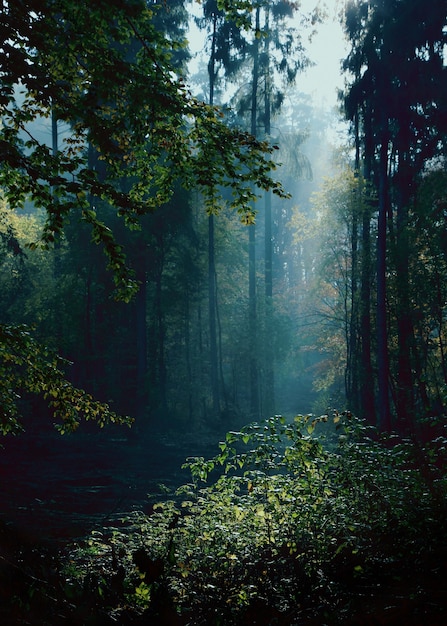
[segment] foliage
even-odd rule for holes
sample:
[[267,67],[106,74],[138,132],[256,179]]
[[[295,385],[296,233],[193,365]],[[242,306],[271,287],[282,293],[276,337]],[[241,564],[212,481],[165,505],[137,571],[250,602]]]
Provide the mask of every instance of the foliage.
[[[61,279],[54,275],[54,255],[50,252],[28,249],[27,245],[35,236],[42,222],[38,214],[30,215],[15,214],[5,207],[0,207],[0,257],[1,261],[0,282],[2,293],[2,316],[4,321],[0,326],[0,432],[4,434],[21,432],[21,414],[29,411],[32,405],[31,396],[36,395],[44,398],[52,414],[59,423],[57,427],[61,433],[74,431],[78,426],[80,419],[93,419],[103,426],[108,422],[131,423],[127,419],[117,416],[108,406],[97,401],[83,390],[75,387],[67,378],[71,363],[57,355],[56,350],[49,347],[61,341],[60,334],[64,333],[63,342],[65,347],[69,344],[73,330],[66,323],[62,308],[62,297],[66,299],[65,307],[70,306],[72,314],[75,307],[75,294],[71,286],[69,295]],[[58,248],[59,264],[63,256],[63,244]]]
[[[110,204],[129,227],[138,228],[140,216],[152,211],[169,200],[178,179],[187,188],[200,188],[205,195],[208,210],[214,210],[220,187],[229,188],[233,197],[230,201],[246,222],[254,218],[250,202],[256,198],[252,183],[284,196],[281,185],[269,177],[274,165],[268,155],[273,149],[264,142],[258,142],[247,133],[226,127],[219,110],[191,97],[180,71],[170,61],[170,51],[184,44],[167,39],[154,25],[155,12],[143,3],[97,2],[93,12],[88,4],[59,0],[55,3],[29,2],[18,10],[10,2],[5,9],[1,26],[5,36],[0,106],[3,124],[0,137],[1,156],[0,183],[11,207],[17,208],[28,198],[48,212],[41,239],[44,246],[50,245],[61,232],[70,214],[78,214],[91,226],[93,242],[102,244],[116,280],[119,296],[127,299],[136,287],[126,267],[124,252],[112,233],[98,217],[95,205],[100,198]],[[70,132],[54,153],[36,134],[33,124],[51,116],[70,125]],[[92,154],[96,155],[101,167],[92,167]]]
[[[401,429],[410,428],[422,406],[429,413],[438,402],[431,394],[425,383],[425,347],[416,335],[419,322],[411,301],[411,269],[418,256],[411,244],[411,214],[425,170],[444,155],[446,130],[444,111],[446,106],[445,94],[436,87],[445,80],[446,68],[444,61],[447,16],[445,3],[439,3],[429,13],[423,0],[359,0],[345,4],[344,26],[350,43],[350,49],[343,68],[351,75],[344,100],[347,118],[351,120],[356,150],[356,170],[362,167],[367,181],[374,185],[377,195],[377,244],[375,297],[377,318],[375,322],[377,368],[375,373],[371,365],[371,330],[373,323],[371,307],[373,287],[368,284],[370,271],[370,221],[375,218],[374,213],[364,213],[361,228],[364,253],[361,284],[354,286],[367,304],[361,314],[363,321],[358,328],[359,342],[352,332],[349,350],[354,357],[348,365],[353,398],[359,387],[364,414],[376,400],[381,428],[390,429],[394,419]],[[352,255],[361,252],[360,230],[352,238]],[[370,392],[371,378],[377,379],[377,396],[375,400]],[[357,363],[364,370],[359,377]]]
[[320,367],[317,384],[320,388],[333,391],[338,388],[344,393],[345,397],[350,397],[346,382],[347,376],[353,365],[349,361],[349,349],[351,338],[352,328],[354,324],[358,305],[358,294],[354,294],[359,272],[358,258],[354,258],[351,248],[351,243],[366,202],[366,185],[364,180],[345,165],[335,176],[325,179],[319,191],[313,194],[311,201],[317,217],[314,227],[319,233],[317,244],[319,255],[315,261],[317,277],[313,297],[318,304],[316,315],[320,322],[317,342],[325,358]]
[[[445,526],[446,464],[446,439],[443,433],[425,445],[395,437],[379,437],[376,431],[348,413],[329,416],[297,416],[291,423],[279,416],[228,434],[219,445],[219,453],[211,459],[195,458],[187,462],[193,481],[179,489],[175,499],[155,504],[151,515],[136,514],[127,520],[128,527],[110,529],[90,538],[86,546],[79,545],[72,551],[73,567],[67,580],[81,585],[83,578],[107,574],[103,584],[110,592],[112,579],[121,571],[122,591],[128,601],[145,608],[146,617],[161,616],[161,603],[190,624],[268,623],[276,619],[290,624],[316,613],[334,623],[347,623],[351,602],[364,594],[368,584],[375,593],[393,577],[405,578],[414,567],[425,568],[425,558],[447,539]],[[94,549],[100,570],[88,556]]]
[[1,324],[0,329],[0,405],[1,409],[0,422],[0,431],[3,435],[20,432],[21,428],[19,421],[19,407],[20,393],[29,393],[42,395],[56,418],[62,422],[56,426],[60,433],[71,432],[77,429],[81,417],[87,420],[93,419],[102,427],[107,423],[130,423],[130,419],[121,417],[112,412],[107,405],[94,400],[92,396],[69,383],[63,370],[67,362],[49,349],[41,345],[31,334],[31,329],[23,325],[11,325]]
[[[141,229],[141,219],[170,202],[177,187],[202,191],[206,211],[210,213],[225,202],[246,224],[254,221],[253,203],[257,197],[253,184],[285,197],[282,185],[271,178],[273,147],[225,124],[222,113],[191,96],[178,61],[185,49],[181,28],[162,28],[174,16],[163,3],[100,1],[93,7],[87,2],[27,0],[21,3],[5,2],[0,20],[0,31],[2,35],[0,71],[0,187],[11,212],[27,205],[42,210],[45,218],[42,230],[28,246],[32,249],[57,250],[60,262],[60,247],[69,222],[82,222],[90,228],[91,242],[104,250],[115,285],[115,297],[127,302],[136,294],[140,278],[132,268],[121,237],[123,226],[131,231]],[[47,374],[46,348],[29,343],[29,333],[20,327],[3,326],[3,337],[13,337],[18,341],[17,352],[23,360],[18,367],[27,362],[26,347],[35,348],[34,372],[43,380]],[[4,381],[5,415],[18,415],[12,383],[25,384],[24,376],[12,373]],[[77,421],[77,409],[73,408],[73,418],[67,416],[70,389],[73,406],[78,407],[80,398],[68,381],[61,402],[60,416],[74,425]],[[7,230],[3,239],[12,251],[17,239]],[[85,415],[94,416],[99,406],[82,407]],[[8,343],[1,348],[11,362],[12,344]],[[29,382],[29,390],[44,391],[41,383]],[[51,392],[62,391],[60,378]],[[87,304],[85,314],[88,321],[91,312]],[[51,123],[52,144],[47,140]],[[104,213],[114,216],[112,220],[104,218]],[[90,290],[90,275],[85,286]],[[62,328],[60,318],[55,325]]]

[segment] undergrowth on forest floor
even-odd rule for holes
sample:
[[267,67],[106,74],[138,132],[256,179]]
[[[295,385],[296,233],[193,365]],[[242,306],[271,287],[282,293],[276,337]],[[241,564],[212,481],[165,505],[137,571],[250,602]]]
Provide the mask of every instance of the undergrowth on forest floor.
[[[94,532],[87,538],[66,548],[58,586],[72,619],[84,609],[82,624],[181,624],[219,626],[240,624],[391,624],[443,623],[447,574],[447,440],[439,423],[435,435],[425,442],[395,435],[379,435],[376,430],[348,414],[327,417],[297,416],[292,422],[278,416],[227,434],[213,459],[193,458],[187,461],[192,480],[161,502],[155,504],[150,514],[131,513],[117,525]],[[441,616],[439,622],[433,621],[434,614]]]
[[[135,513],[123,521],[123,526],[97,532],[67,555],[66,585],[82,594],[88,580],[116,614],[124,605],[155,619],[174,619],[187,624],[289,623],[318,615],[329,623],[348,623],[357,597],[367,601],[371,594],[405,582],[416,570],[432,577],[439,573],[438,555],[447,548],[446,535],[447,441],[442,435],[424,443],[395,435],[381,436],[372,428],[348,414],[327,417],[298,416],[290,423],[280,416],[227,434],[213,459],[195,458],[187,460],[192,482],[181,487],[172,498],[154,505],[151,515]],[[411,593],[422,596],[425,590],[416,587]]]

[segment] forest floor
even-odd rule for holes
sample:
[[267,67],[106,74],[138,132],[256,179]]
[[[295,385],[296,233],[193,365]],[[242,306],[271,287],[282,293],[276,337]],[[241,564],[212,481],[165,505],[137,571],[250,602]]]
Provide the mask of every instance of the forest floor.
[[0,518],[13,522],[19,531],[40,540],[49,540],[56,543],[84,536],[94,529],[108,523],[134,509],[143,510],[150,507],[150,502],[159,501],[190,478],[189,472],[181,468],[187,457],[215,455],[220,434],[216,432],[203,432],[200,436],[183,432],[154,431],[140,436],[125,427],[113,427],[103,430],[86,427],[76,434],[61,436],[52,429],[39,430],[31,429],[15,438],[8,438],[0,452],[0,473],[1,495]]
[[[193,616],[179,617],[170,607],[154,616],[148,611],[139,611],[134,608],[121,609],[118,616],[111,611],[106,597],[103,603],[86,592],[81,600],[72,601],[64,588],[59,552],[49,543],[36,543],[34,537],[30,537],[8,524],[0,523],[0,623],[4,626],[183,626],[202,624],[208,626],[204,621],[196,622]],[[265,626],[447,626],[447,568],[440,572],[438,558],[431,563],[425,563],[423,569],[403,572],[399,578],[382,579],[380,583],[373,580],[346,591],[336,607],[321,606],[321,611],[305,609],[282,614],[270,610],[262,604],[252,606],[238,624]]]
[[[152,501],[166,498],[166,493],[188,480],[190,474],[180,468],[187,456],[214,454],[219,433],[202,434],[200,438],[185,434],[152,434],[138,439],[121,429],[108,433],[92,431],[61,439],[57,434],[33,432],[9,441],[0,454],[1,506],[0,521],[0,622],[1,626],[25,625],[38,626],[66,624],[76,626],[157,624],[156,626],[195,623],[190,617],[184,620],[172,614],[152,620],[150,615],[136,611],[122,612],[118,621],[98,602],[73,603],[67,598],[60,560],[64,547],[73,541],[85,537],[93,529],[100,529],[115,522],[127,512],[138,509],[150,511]],[[393,570],[347,590],[337,607],[327,610],[271,615],[261,606],[246,614],[243,624],[318,626],[342,624],[348,626],[447,626],[447,546],[435,554],[427,555],[421,564],[406,563],[397,576]]]

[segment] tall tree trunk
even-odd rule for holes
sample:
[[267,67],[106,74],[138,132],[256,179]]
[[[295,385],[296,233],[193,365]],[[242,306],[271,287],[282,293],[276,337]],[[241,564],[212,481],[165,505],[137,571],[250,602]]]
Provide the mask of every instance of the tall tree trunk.
[[135,304],[136,334],[137,369],[136,410],[137,417],[144,417],[147,409],[148,399],[148,382],[147,339],[147,322],[146,318],[147,308],[147,281],[146,270],[144,266],[144,257],[141,261],[141,268],[138,272],[137,277],[140,283],[139,291],[136,296]]
[[252,223],[249,227],[249,357],[250,379],[250,417],[254,420],[258,419],[260,415],[258,381],[258,366],[257,343],[257,316],[256,293],[256,258],[255,247],[256,243],[255,230],[255,225]]
[[346,396],[351,408],[357,413],[359,409],[358,386],[359,375],[358,368],[358,265],[358,212],[362,201],[361,194],[361,187],[359,183],[360,155],[359,116],[358,111],[355,116],[355,174],[356,178],[355,197],[353,198],[351,214],[351,245],[350,302],[348,333],[346,367],[345,380]]
[[[214,216],[212,213],[208,219],[208,290],[209,314],[210,350],[210,367],[211,385],[213,417],[216,418],[220,413],[220,402],[218,368],[218,354],[216,324],[216,280],[215,257]],[[210,58],[208,66],[209,82],[209,101],[210,105],[214,105],[215,73],[216,36],[217,32],[217,14],[215,13],[213,17],[213,27]]]
[[188,411],[189,415],[189,423],[194,424],[194,408],[193,385],[193,376],[191,358],[191,334],[190,329],[191,325],[190,300],[190,293],[188,288],[185,295],[186,296],[185,305],[185,328],[184,332],[185,336],[185,354],[186,362],[187,384]]
[[[257,315],[256,292],[256,226],[253,224],[248,227],[249,232],[249,317],[250,387],[250,415],[251,419],[258,419],[260,415],[259,398],[257,339]],[[257,35],[254,41],[252,85],[251,110],[251,134],[255,137],[257,136],[258,94],[259,66],[259,38]],[[255,36],[260,32],[260,8],[257,6],[255,20]]]
[[437,305],[438,337],[440,353],[441,365],[443,376],[443,381],[446,386],[447,384],[447,368],[446,349],[443,338],[444,332],[444,300],[441,288],[441,277],[436,267],[435,269],[437,300]]
[[157,376],[159,407],[164,410],[167,410],[167,399],[166,390],[167,376],[165,358],[165,322],[162,298],[162,288],[165,252],[164,247],[163,235],[159,234],[156,238],[158,246],[158,265],[155,277],[155,308],[156,330],[156,348],[157,370]]
[[223,369],[223,360],[222,356],[223,352],[222,347],[222,326],[219,311],[217,304],[218,300],[217,295],[217,283],[216,285],[216,320],[218,332],[218,344],[219,364],[219,368],[220,380],[222,387],[222,394],[225,409],[225,413],[228,417],[229,413],[228,394],[227,388],[225,384],[225,379]]
[[361,403],[361,414],[370,424],[374,424],[376,420],[375,408],[374,377],[371,358],[371,338],[372,334],[371,313],[371,205],[370,185],[372,176],[373,146],[370,110],[364,116],[365,152],[363,170],[364,179],[367,186],[363,207],[362,220],[361,292],[360,317],[361,357],[360,391]]
[[213,415],[216,419],[220,413],[220,400],[218,370],[218,353],[217,342],[216,319],[216,282],[215,259],[214,222],[214,216],[210,214],[208,225],[208,289],[209,311],[210,352],[210,365]]
[[[265,314],[264,368],[265,375],[264,384],[264,397],[263,408],[265,416],[271,416],[274,412],[275,399],[274,392],[274,354],[273,331],[273,284],[272,263],[273,259],[272,240],[272,191],[265,191],[265,198]],[[268,5],[265,9],[265,31],[267,35],[265,42],[265,81],[264,106],[265,132],[266,138],[270,140],[271,130],[271,83],[270,79],[269,20],[269,10]]]
[[397,180],[396,243],[397,326],[398,336],[397,390],[397,418],[402,429],[412,428],[414,417],[414,384],[412,368],[413,325],[410,307],[409,286],[409,252],[408,229],[408,213],[411,194],[411,177],[407,161],[408,157],[406,152],[400,151],[398,158],[399,166]]
[[[59,294],[59,288],[58,283],[61,277],[61,262],[60,235],[56,232],[54,242],[53,273],[56,286],[56,293]],[[57,296],[55,310],[55,335],[58,348],[60,348],[62,344],[62,337],[63,333],[62,322],[62,312],[60,304],[59,296]],[[52,153],[55,158],[57,156],[59,148],[58,124],[57,115],[53,106],[51,112],[51,124],[52,146]],[[52,191],[52,201],[56,206],[58,203],[58,199],[53,190]]]
[[389,431],[391,427],[391,418],[389,392],[389,364],[386,299],[387,294],[386,277],[387,237],[387,223],[389,198],[388,183],[388,120],[385,112],[382,112],[382,122],[379,164],[379,205],[377,251],[377,338],[378,382],[379,428],[384,431]]

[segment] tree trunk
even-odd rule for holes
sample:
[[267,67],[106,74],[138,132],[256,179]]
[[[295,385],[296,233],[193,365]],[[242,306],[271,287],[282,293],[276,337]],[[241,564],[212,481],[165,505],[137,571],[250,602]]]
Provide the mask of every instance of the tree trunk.
[[215,260],[214,225],[214,216],[210,214],[208,225],[208,290],[209,312],[210,351],[210,367],[213,417],[217,418],[220,412],[220,401],[218,371],[218,354],[217,343],[216,320],[216,283]]
[[[249,231],[249,336],[250,402],[250,418],[256,420],[260,417],[259,400],[258,364],[257,343],[257,314],[256,291],[256,255],[255,251],[256,241],[256,226],[253,224],[248,227]],[[255,138],[257,135],[257,116],[258,112],[257,101],[259,73],[259,38],[255,36],[253,59],[252,91],[251,106],[251,133]],[[260,8],[256,7],[255,34],[260,33]]]
[[191,358],[191,335],[190,328],[191,324],[190,301],[190,293],[188,288],[186,292],[185,311],[185,328],[184,332],[185,336],[185,353],[186,363],[187,385],[187,395],[188,405],[189,423],[194,424],[194,409],[193,386],[193,376]]
[[371,213],[371,198],[369,187],[371,180],[373,154],[371,120],[370,111],[365,116],[365,137],[364,180],[368,187],[365,191],[362,219],[362,227],[361,286],[360,323],[361,351],[361,369],[360,380],[361,414],[370,424],[374,424],[376,420],[375,407],[375,383],[371,359],[371,338],[372,334],[371,313]]
[[[58,286],[61,276],[61,243],[59,234],[55,233],[54,245],[53,268],[53,274],[56,286],[56,293],[59,292]],[[62,309],[59,297],[57,296],[55,306],[55,330],[56,344],[59,350],[62,344],[63,329],[62,320]],[[51,113],[52,145],[52,154],[56,158],[59,148],[58,125],[57,114],[52,106]],[[56,206],[58,203],[58,199],[53,190],[52,191],[52,201]]]
[[345,380],[346,397],[352,410],[357,413],[359,409],[359,402],[358,383],[359,379],[358,364],[358,349],[359,345],[358,338],[358,227],[358,214],[362,199],[360,181],[359,179],[360,157],[359,116],[357,112],[355,119],[355,173],[356,179],[355,196],[352,201],[351,220],[351,261],[350,284],[350,305],[349,316],[346,365]]
[[377,251],[377,338],[378,382],[379,428],[384,431],[389,431],[391,427],[391,419],[389,393],[389,365],[387,319],[386,295],[386,269],[387,247],[387,223],[389,198],[388,187],[388,132],[387,127],[388,121],[386,115],[383,111],[379,165],[379,205]]
[[437,306],[438,336],[440,353],[441,365],[443,376],[443,381],[446,386],[447,384],[447,369],[446,350],[443,339],[444,329],[444,301],[441,288],[441,277],[437,269],[435,268],[437,298]]
[[407,154],[401,151],[398,155],[399,169],[397,179],[396,243],[396,273],[397,307],[396,315],[397,319],[398,345],[397,380],[397,416],[399,424],[404,430],[411,429],[414,418],[414,395],[413,391],[414,383],[412,372],[413,327],[410,307],[409,286],[409,252],[408,229],[408,213],[411,194],[411,178],[407,162]]
[[[147,278],[144,266],[138,273],[137,278],[140,283],[139,291],[136,296],[135,305],[136,333],[137,373],[136,377],[137,381],[136,398],[136,413],[137,417],[144,417],[147,409],[148,400],[148,396],[147,339],[147,322],[146,318],[147,308]],[[141,262],[143,265],[144,259]]]
[[[265,275],[264,279],[265,283],[265,330],[264,353],[264,370],[265,374],[264,385],[264,396],[263,409],[266,417],[271,416],[274,412],[275,399],[274,394],[274,354],[273,331],[273,285],[272,262],[273,258],[272,241],[272,195],[271,191],[265,191]],[[271,129],[271,97],[269,34],[269,9],[267,5],[265,10],[266,14],[265,25],[265,30],[267,34],[265,45],[265,83],[264,104],[265,134],[267,139],[270,139]]]
[[[210,369],[213,417],[216,418],[220,415],[220,402],[218,368],[218,355],[216,325],[216,281],[215,258],[214,214],[209,215],[208,230],[208,291],[209,313],[210,351]],[[214,105],[215,71],[216,37],[217,27],[217,15],[214,13],[213,22],[213,28],[210,61],[208,65],[209,83],[209,99],[210,105]]]
[[165,323],[162,299],[162,283],[164,264],[164,245],[163,236],[160,235],[156,237],[159,251],[158,261],[158,265],[155,278],[155,306],[156,328],[156,354],[158,394],[159,406],[162,410],[167,410],[167,401],[166,388],[167,378],[165,358]]

